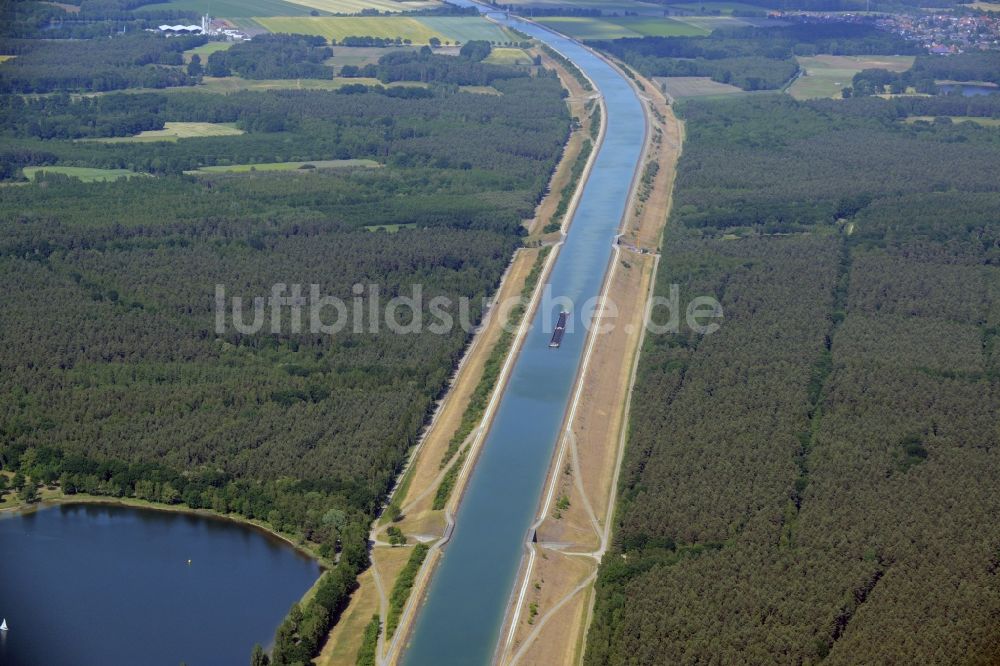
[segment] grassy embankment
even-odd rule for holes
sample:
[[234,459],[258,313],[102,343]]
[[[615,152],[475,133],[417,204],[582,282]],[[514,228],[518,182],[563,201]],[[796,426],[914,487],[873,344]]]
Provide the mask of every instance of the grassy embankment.
[[[513,607],[509,610],[502,641],[510,637],[500,663],[576,664],[582,655],[598,560],[607,544],[617,470],[626,429],[628,398],[642,333],[645,304],[651,290],[657,260],[655,254],[670,205],[676,164],[680,151],[682,128],[661,94],[652,97],[648,151],[637,194],[622,228],[622,241],[647,253],[623,250],[607,285],[608,298],[618,306],[613,329],[597,335],[586,371],[579,379],[580,401],[549,472],[547,486],[552,488],[556,506],[541,506],[534,563],[517,585],[528,585],[516,626],[511,629]],[[647,90],[656,86],[640,77]],[[559,543],[558,548],[547,548],[546,543]]]

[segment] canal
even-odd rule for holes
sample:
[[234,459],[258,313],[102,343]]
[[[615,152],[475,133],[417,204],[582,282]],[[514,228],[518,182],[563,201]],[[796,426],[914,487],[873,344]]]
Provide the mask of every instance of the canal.
[[[521,558],[527,531],[532,523],[587,337],[582,322],[590,316],[583,303],[598,296],[613,252],[613,240],[624,213],[645,138],[646,122],[641,104],[628,82],[612,67],[579,44],[536,25],[510,18],[507,25],[541,40],[567,57],[588,75],[605,99],[607,124],[606,135],[548,283],[549,303],[537,311],[456,515],[455,530],[432,577],[424,604],[418,613],[411,643],[405,648],[404,663],[411,666],[488,664],[493,656]],[[560,348],[548,348],[553,325],[562,309],[572,312]]]

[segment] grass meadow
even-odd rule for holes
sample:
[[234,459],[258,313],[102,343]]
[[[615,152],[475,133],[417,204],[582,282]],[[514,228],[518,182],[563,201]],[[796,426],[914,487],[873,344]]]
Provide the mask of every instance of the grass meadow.
[[175,142],[179,139],[190,138],[242,135],[244,132],[236,127],[234,123],[180,122],[166,122],[163,130],[148,130],[131,137],[115,137],[83,140],[88,141],[106,143],[135,143],[165,141]]
[[486,58],[485,62],[493,64],[508,65],[529,65],[533,64],[532,58],[523,50],[519,48],[502,47],[492,48],[490,55]]
[[536,19],[539,23],[577,39],[586,40],[599,40],[651,36],[704,36],[710,31],[687,23],[667,18],[631,17],[545,17]]
[[717,82],[708,77],[655,77],[655,81],[662,86],[666,93],[675,99],[681,99],[697,97],[708,97],[737,94],[746,94],[743,90],[735,86]]
[[878,68],[898,72],[906,71],[913,66],[914,56],[845,56],[819,55],[807,57],[801,56],[797,57],[800,67],[806,72],[790,86],[788,92],[794,99],[839,98],[844,87],[850,86],[854,75],[865,69]]
[[345,159],[343,160],[317,160],[306,162],[287,162],[207,166],[199,169],[185,172],[191,174],[248,173],[262,171],[300,171],[307,172],[312,170],[306,165],[310,165],[316,169],[355,168],[373,168],[381,166],[377,161],[366,159]]
[[760,12],[768,10],[764,7],[738,2],[716,1],[709,1],[707,2],[670,3],[666,8],[673,9],[678,9],[690,12],[697,12],[703,14],[712,14],[716,13],[725,14],[731,14],[735,11],[754,12]]
[[232,46],[235,42],[225,42],[213,41],[186,51],[183,54],[185,64],[191,62],[192,56],[196,54],[200,57],[203,64],[207,61],[208,57],[213,53],[226,50]]
[[43,166],[39,167],[24,167],[23,171],[26,178],[34,181],[41,172],[56,174],[60,174],[79,179],[84,182],[100,182],[116,180],[123,178],[145,175],[127,169],[106,169],[83,167],[61,166]]

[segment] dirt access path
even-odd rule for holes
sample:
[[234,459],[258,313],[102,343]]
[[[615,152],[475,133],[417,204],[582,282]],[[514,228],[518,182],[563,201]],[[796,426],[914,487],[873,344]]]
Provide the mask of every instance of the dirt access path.
[[[427,582],[440,553],[438,549],[448,529],[448,515],[460,497],[471,465],[458,478],[448,506],[442,510],[433,508],[434,496],[448,468],[440,464],[482,375],[486,364],[503,331],[501,314],[493,308],[475,336],[451,381],[451,385],[400,478],[391,500],[401,510],[402,518],[392,523],[384,516],[372,528],[372,569],[359,576],[359,586],[341,617],[328,636],[324,649],[314,663],[323,666],[353,665],[362,641],[364,628],[377,612],[385,626],[387,608],[383,598],[388,595],[402,566],[413,544],[420,541],[433,546],[418,575],[406,609],[392,639],[381,636],[377,652],[378,664],[397,663]],[[543,246],[558,244],[566,229],[545,234],[540,231],[551,222],[563,190],[570,184],[571,171],[585,140],[589,140],[591,117],[586,107],[594,94],[585,91],[576,80],[556,62],[538,49],[544,66],[556,71],[569,94],[567,101],[571,115],[581,120],[580,126],[572,132],[544,199],[525,225],[529,233],[525,247],[517,251],[503,278],[494,302],[502,303],[520,294]],[[407,537],[407,546],[389,546],[386,531],[391,526],[399,528]],[[489,419],[471,432],[463,446],[470,447],[480,439]],[[546,261],[546,268],[537,284],[544,285],[545,275],[555,259],[558,248],[553,248]],[[518,344],[516,340],[509,354],[510,363],[517,356]],[[530,308],[524,318],[529,321]]]
[[651,174],[646,165],[655,162],[658,166],[654,177],[640,178],[623,226],[613,269],[606,285],[606,306],[601,316],[609,327],[591,332],[593,348],[574,389],[574,401],[564,423],[560,445],[553,460],[536,522],[536,543],[526,544],[527,552],[501,638],[497,661],[502,664],[574,665],[581,662],[593,603],[593,586],[600,561],[609,543],[617,479],[624,447],[631,389],[644,333],[643,322],[647,303],[652,294],[662,232],[670,209],[672,189],[684,131],[657,85],[636,73],[639,96],[646,105],[650,126],[643,174]]

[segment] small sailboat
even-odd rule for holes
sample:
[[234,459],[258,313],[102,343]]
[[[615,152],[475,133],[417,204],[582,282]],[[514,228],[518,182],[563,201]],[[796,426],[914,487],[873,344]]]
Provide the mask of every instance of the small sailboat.
[[7,631],[8,627],[5,618],[0,621],[0,631]]

